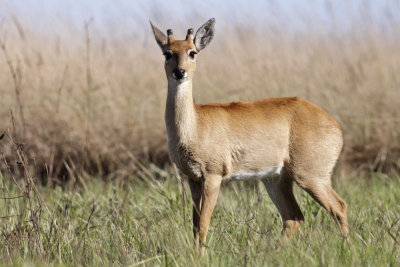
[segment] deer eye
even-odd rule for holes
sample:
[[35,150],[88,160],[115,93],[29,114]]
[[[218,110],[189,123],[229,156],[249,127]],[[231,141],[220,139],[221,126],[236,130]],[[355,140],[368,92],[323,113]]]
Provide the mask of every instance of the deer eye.
[[198,53],[194,51],[190,51],[189,53],[189,57],[192,59],[194,59],[196,54]]
[[163,53],[163,54],[165,57],[166,61],[168,61],[172,56],[172,51],[168,50]]

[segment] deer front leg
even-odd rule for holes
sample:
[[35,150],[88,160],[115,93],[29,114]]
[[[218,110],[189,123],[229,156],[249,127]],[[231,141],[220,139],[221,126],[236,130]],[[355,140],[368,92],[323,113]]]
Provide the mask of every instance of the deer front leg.
[[194,239],[197,252],[199,249],[199,231],[200,225],[199,227],[200,219],[201,206],[202,194],[202,189],[203,185],[202,182],[193,181],[189,177],[188,181],[190,188],[192,197],[193,205],[193,229]]
[[221,182],[223,177],[219,175],[207,175],[204,182],[203,189],[201,210],[200,217],[200,222],[199,224],[200,228],[199,233],[200,231],[201,250],[201,254],[204,255],[206,239],[207,234],[212,213],[216,203],[219,194]]

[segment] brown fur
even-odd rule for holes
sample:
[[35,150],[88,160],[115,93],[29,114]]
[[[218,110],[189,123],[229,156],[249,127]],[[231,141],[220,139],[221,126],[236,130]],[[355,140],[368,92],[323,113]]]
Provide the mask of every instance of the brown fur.
[[[165,68],[168,81],[168,93],[165,117],[168,135],[169,152],[171,159],[188,178],[194,204],[193,211],[193,230],[197,247],[205,243],[211,215],[218,196],[221,180],[229,178],[232,174],[249,171],[258,171],[282,165],[283,169],[281,176],[263,180],[268,192],[282,217],[284,232],[288,237],[294,234],[304,219],[292,191],[293,181],[308,192],[316,201],[329,211],[337,223],[344,238],[347,238],[348,232],[346,210],[346,204],[332,188],[330,180],[332,171],[342,148],[342,134],[338,123],[321,108],[307,101],[297,97],[285,98],[272,98],[246,102],[235,102],[227,104],[194,104],[192,94],[192,79],[197,63],[188,57],[188,49],[197,51],[192,38],[184,40],[165,40],[157,34],[159,30],[152,25],[158,43],[163,51],[172,50],[173,57],[165,63]],[[189,76],[183,81],[177,81],[171,75],[175,68],[185,69]]]

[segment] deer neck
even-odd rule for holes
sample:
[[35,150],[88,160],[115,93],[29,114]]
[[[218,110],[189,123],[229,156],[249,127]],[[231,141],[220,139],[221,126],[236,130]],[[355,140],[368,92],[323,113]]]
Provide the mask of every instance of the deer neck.
[[192,93],[192,79],[188,80],[178,84],[175,79],[168,79],[168,90],[166,107],[165,118],[168,137],[168,141],[176,144],[180,143],[184,144],[189,143],[195,138],[197,123],[195,108]]

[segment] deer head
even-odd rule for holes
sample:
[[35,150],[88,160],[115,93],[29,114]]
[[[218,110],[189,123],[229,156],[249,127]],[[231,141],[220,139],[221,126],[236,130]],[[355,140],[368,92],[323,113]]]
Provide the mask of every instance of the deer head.
[[179,83],[192,79],[196,66],[197,54],[209,44],[214,36],[214,31],[215,19],[211,18],[197,30],[195,36],[193,29],[188,29],[185,40],[175,40],[172,30],[168,28],[166,35],[150,22],[154,33],[155,38],[165,57],[165,70],[168,81],[174,81]]

